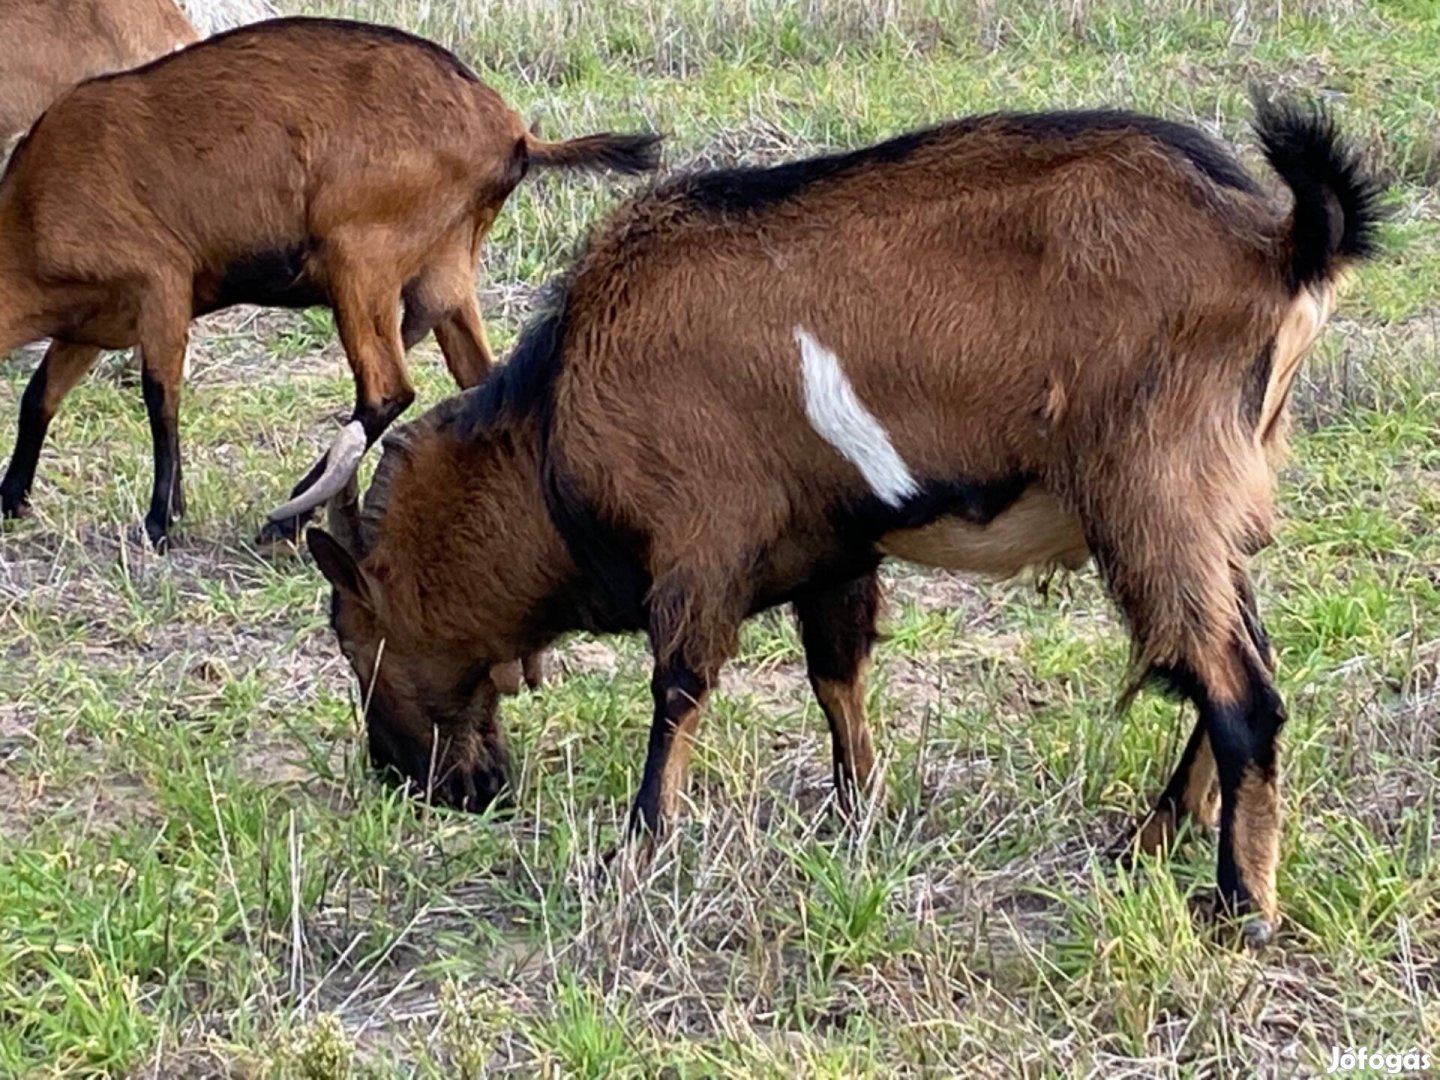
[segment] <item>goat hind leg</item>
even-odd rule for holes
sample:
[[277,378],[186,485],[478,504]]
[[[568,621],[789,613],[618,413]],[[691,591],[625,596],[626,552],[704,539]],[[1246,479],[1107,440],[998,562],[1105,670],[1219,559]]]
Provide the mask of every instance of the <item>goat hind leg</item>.
[[1126,843],[1121,854],[1126,856],[1135,847],[1147,854],[1157,854],[1169,848],[1187,817],[1206,827],[1212,828],[1218,823],[1219,793],[1215,761],[1203,720],[1197,719],[1177,767],[1152,810],[1146,817],[1133,841]]
[[478,303],[473,294],[434,326],[435,335],[453,379],[461,389],[467,389],[482,382],[493,366],[493,356],[484,328]]
[[677,657],[656,663],[651,685],[654,708],[641,784],[632,805],[629,830],[631,835],[657,836],[675,817],[680,794],[684,788],[701,710],[710,690],[710,681],[683,660]]
[[53,340],[27,386],[20,403],[18,432],[10,463],[0,484],[0,512],[5,517],[19,516],[25,512],[43,444],[50,424],[62,400],[96,363],[101,353],[98,347],[76,345]]
[[1221,911],[1237,916],[1255,915],[1245,926],[1246,943],[1259,947],[1270,939],[1278,922],[1276,889],[1280,820],[1276,737],[1285,719],[1285,709],[1268,671],[1247,641],[1236,639],[1210,657],[1198,661],[1211,672],[1197,679],[1195,694],[1213,750],[1221,789],[1220,853],[1218,867],[1218,898]]
[[[1187,816],[1209,830],[1219,825],[1220,794],[1215,759],[1203,722],[1197,719],[1178,766],[1151,812],[1143,823],[1135,842],[1141,851],[1152,854],[1169,847]],[[1239,569],[1235,573],[1237,604],[1246,634],[1270,675],[1275,674],[1276,662],[1274,650],[1260,618],[1253,586],[1247,573]]]
[[[1220,849],[1217,875],[1219,908],[1235,916],[1252,916],[1245,925],[1246,942],[1256,947],[1267,942],[1279,920],[1275,883],[1278,860],[1279,806],[1276,739],[1284,718],[1284,708],[1236,593],[1236,575],[1224,539],[1199,524],[1218,515],[1207,514],[1201,498],[1194,503],[1131,504],[1130,512],[1149,516],[1151,528],[1132,533],[1145,539],[1128,552],[1104,547],[1099,552],[1112,592],[1138,634],[1140,651],[1154,671],[1196,704],[1203,732],[1213,755],[1220,788]],[[1199,516],[1199,521],[1165,520],[1166,510],[1180,507]],[[1198,736],[1191,738],[1197,760],[1203,746]]]

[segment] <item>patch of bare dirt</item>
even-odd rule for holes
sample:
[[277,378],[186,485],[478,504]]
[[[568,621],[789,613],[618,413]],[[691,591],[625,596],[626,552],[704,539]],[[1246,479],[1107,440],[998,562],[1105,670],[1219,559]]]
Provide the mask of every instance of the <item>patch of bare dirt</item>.
[[158,822],[160,815],[148,786],[138,777],[99,771],[83,782],[50,788],[42,775],[22,774],[0,765],[0,836],[20,837],[37,825],[63,817],[69,830],[77,836],[114,831],[132,824]]

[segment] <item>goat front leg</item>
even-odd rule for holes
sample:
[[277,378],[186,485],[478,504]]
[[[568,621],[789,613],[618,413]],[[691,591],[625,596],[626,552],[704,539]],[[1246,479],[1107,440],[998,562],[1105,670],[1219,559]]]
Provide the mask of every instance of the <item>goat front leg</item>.
[[71,344],[56,340],[51,342],[43,358],[28,383],[20,402],[18,433],[10,462],[0,486],[0,512],[6,518],[21,516],[27,509],[40,454],[50,424],[62,400],[94,366],[102,352],[99,348]]
[[[336,492],[323,493],[325,487],[343,488],[359,465],[359,455],[369,448],[413,401],[415,395],[406,372],[399,321],[398,294],[394,290],[363,292],[351,286],[336,288],[336,318],[341,340],[356,382],[356,403],[345,431],[291,491],[290,500],[270,517],[259,533],[256,543],[296,542],[316,507]],[[340,469],[347,475],[332,475],[338,446],[354,441],[358,453]],[[312,491],[319,485],[322,492]]]
[[722,667],[735,648],[743,609],[726,593],[735,583],[725,572],[711,570],[716,575],[709,589],[703,582],[692,582],[683,570],[657,575],[651,592],[649,637],[655,660],[651,685],[654,708],[641,784],[631,809],[629,833],[654,838],[674,817],[685,783],[700,713]]
[[875,639],[880,598],[877,574],[872,572],[841,585],[807,592],[792,604],[800,624],[810,683],[827,721],[831,736],[833,776],[837,802],[844,815],[852,814],[858,800],[870,791],[875,756],[865,709],[866,673]]
[[156,288],[142,302],[139,323],[142,359],[142,388],[153,445],[154,478],[149,508],[145,518],[145,531],[151,543],[159,550],[167,544],[170,525],[185,513],[178,421],[179,406],[192,305],[188,290],[176,288]]

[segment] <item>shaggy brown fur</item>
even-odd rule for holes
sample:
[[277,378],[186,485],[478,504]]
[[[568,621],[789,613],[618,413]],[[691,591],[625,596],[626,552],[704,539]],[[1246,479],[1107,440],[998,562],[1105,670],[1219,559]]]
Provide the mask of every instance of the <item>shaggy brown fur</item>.
[[65,89],[94,76],[135,66],[195,42],[199,35],[172,0],[0,0],[0,135],[0,147],[26,130]]
[[354,417],[329,455],[302,480],[266,535],[292,536],[313,505],[337,492],[363,451],[414,398],[403,353],[433,329],[458,385],[476,385],[492,364],[475,295],[475,272],[484,239],[506,197],[532,166],[605,167],[634,172],[655,167],[657,136],[597,135],[558,144],[541,140],[455,57],[438,46],[388,28],[321,19],[280,19],[231,31],[144,67],[84,83],[50,108],[17,150],[0,184],[0,353],[46,335],[55,340],[23,397],[17,445],[0,490],[0,510],[19,514],[28,498],[44,433],[60,401],[106,349],[142,346],[144,392],[155,445],[155,482],[145,528],[158,545],[183,506],[176,421],[190,319],[235,303],[331,307],[358,386]]
[[[1222,789],[1220,895],[1230,911],[1255,913],[1250,939],[1265,940],[1275,922],[1276,734],[1284,718],[1243,566],[1272,530],[1271,476],[1265,453],[1298,358],[1328,312],[1337,272],[1371,253],[1376,191],[1322,114],[1261,106],[1257,130],[1296,199],[1288,212],[1198,132],[1130,114],[1003,115],[966,120],[842,157],[679,180],[621,208],[591,242],[552,312],[533,323],[509,363],[480,389],[416,422],[382,462],[350,548],[312,529],[312,550],[335,588],[335,627],[361,681],[373,686],[371,736],[404,749],[387,757],[423,784],[433,732],[499,734],[493,695],[456,695],[457,679],[436,668],[509,662],[569,629],[648,631],[653,646],[655,715],[633,822],[655,829],[672,803],[697,712],[750,613],[787,600],[800,612],[811,679],[835,730],[836,772],[861,785],[869,761],[852,733],[875,623],[875,568],[886,551],[953,569],[997,573],[1095,558],[1133,633],[1137,663],[1196,701]],[[832,350],[856,396],[887,434],[914,483],[889,499],[860,469],[884,457],[846,458],[811,415],[804,335]],[[442,774],[494,773],[493,759],[448,756]]]

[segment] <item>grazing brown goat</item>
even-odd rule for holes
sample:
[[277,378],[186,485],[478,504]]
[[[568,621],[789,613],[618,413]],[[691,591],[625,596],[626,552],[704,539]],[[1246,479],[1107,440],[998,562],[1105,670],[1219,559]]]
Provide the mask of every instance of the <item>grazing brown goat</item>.
[[1171,791],[1201,790],[1212,767],[1221,792],[1220,898],[1259,943],[1275,926],[1279,804],[1275,739],[1284,716],[1246,573],[1246,558],[1269,540],[1273,514],[1269,463],[1298,361],[1329,314],[1339,272],[1372,252],[1378,190],[1321,112],[1258,103],[1257,132],[1295,204],[1280,206],[1221,147],[1190,127],[1117,111],[990,116],[962,120],[842,156],[679,179],[622,207],[592,240],[551,311],[531,324],[510,361],[486,382],[391,436],[361,514],[336,512],[337,536],[312,528],[309,546],[333,587],[332,625],[368,696],[371,755],[457,805],[485,806],[510,775],[488,669],[539,649],[567,630],[648,632],[654,654],[654,720],[631,825],[653,829],[674,811],[701,708],[748,614],[788,601],[798,614],[811,682],[830,726],[841,798],[871,782],[872,751],[863,711],[865,670],[875,633],[877,566],[884,556],[1002,577],[1029,567],[1078,566],[1093,554],[1132,631],[1138,672],[1159,676],[1199,705],[1200,725]]
[[198,34],[173,0],[0,0],[0,146],[21,133],[66,89],[84,79],[136,66],[197,41]]
[[18,147],[0,183],[0,352],[48,335],[53,342],[23,396],[16,446],[0,489],[0,511],[15,516],[27,502],[45,432],[60,402],[105,350],[141,346],[143,389],[154,443],[155,477],[145,530],[158,545],[183,506],[177,420],[188,325],[193,317],[239,303],[332,307],[358,389],[353,419],[268,525],[267,536],[294,536],[304,516],[341,488],[365,449],[414,398],[403,353],[433,329],[451,373],[462,388],[478,384],[492,363],[475,294],[475,273],[483,241],[506,197],[531,167],[607,167],[631,173],[655,166],[657,135],[595,135],[563,142],[545,142],[526,130],[518,115],[447,50],[390,28],[323,19],[280,19],[239,28],[132,71],[86,81],[50,108]]

